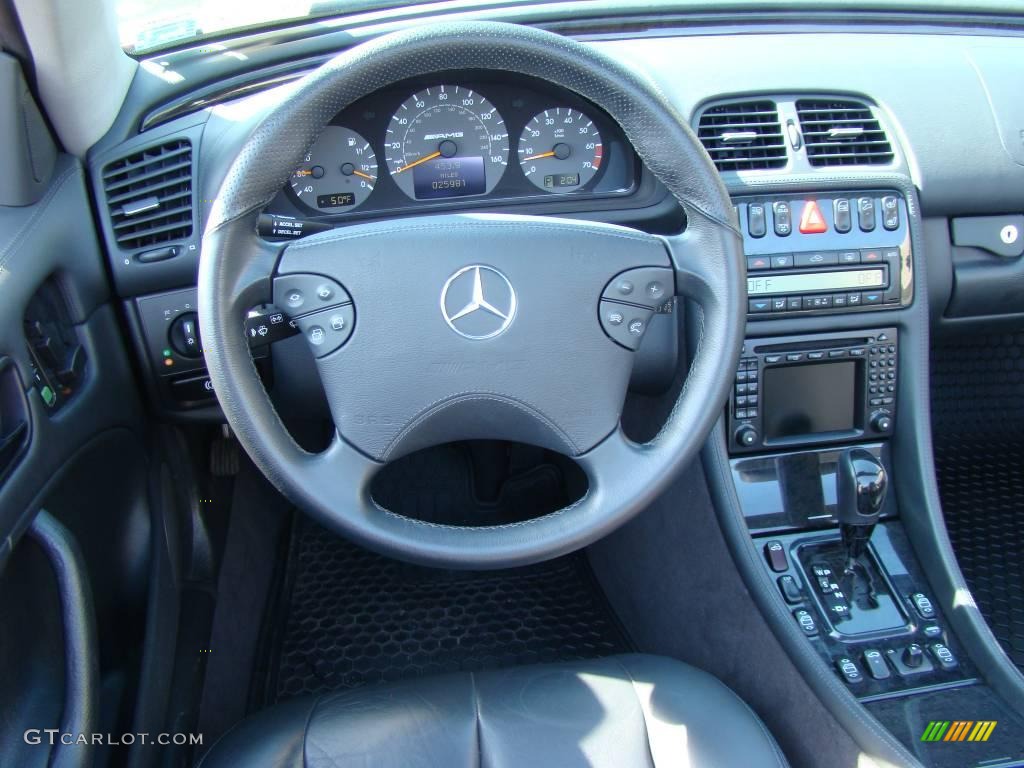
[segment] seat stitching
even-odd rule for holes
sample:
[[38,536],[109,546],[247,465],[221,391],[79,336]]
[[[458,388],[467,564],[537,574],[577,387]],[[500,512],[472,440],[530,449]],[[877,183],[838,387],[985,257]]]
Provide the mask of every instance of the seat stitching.
[[645,740],[650,764],[652,768],[656,768],[651,742],[650,729],[648,725],[646,709],[636,687],[636,683],[631,673],[618,657],[608,657],[611,661],[618,665],[623,672],[629,679],[634,695],[640,708],[642,718],[644,722],[645,736]]

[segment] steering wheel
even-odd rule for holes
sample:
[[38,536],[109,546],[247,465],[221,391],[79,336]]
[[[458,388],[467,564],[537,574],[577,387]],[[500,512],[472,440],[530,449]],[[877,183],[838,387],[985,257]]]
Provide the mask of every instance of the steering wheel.
[[[684,120],[646,79],[592,48],[537,29],[499,23],[465,22],[426,26],[377,38],[341,54],[304,78],[250,135],[225,177],[204,233],[199,273],[199,318],[208,370],[226,419],[255,463],[278,489],[324,525],[368,548],[415,563],[460,568],[499,568],[532,563],[573,551],[609,533],[646,506],[696,454],[719,416],[730,389],[745,330],[745,261],[731,201],[710,159]],[[546,217],[503,215],[443,215],[348,226],[281,245],[257,236],[258,214],[284,185],[329,119],[361,97],[407,78],[462,69],[499,70],[545,79],[598,105],[619,124],[644,163],[682,205],[687,221],[684,233],[664,238],[617,226]],[[414,450],[451,441],[477,438],[514,440],[553,449],[572,457],[586,472],[589,488],[579,501],[551,514],[510,525],[463,527],[423,522],[377,506],[370,493],[371,479],[386,463]],[[258,376],[242,329],[247,310],[270,299],[294,317],[312,349],[336,428],[330,447],[315,455],[300,448],[284,428]],[[654,308],[676,294],[699,304],[699,339],[685,383],[661,432],[646,444],[626,438],[619,423],[638,339]]]

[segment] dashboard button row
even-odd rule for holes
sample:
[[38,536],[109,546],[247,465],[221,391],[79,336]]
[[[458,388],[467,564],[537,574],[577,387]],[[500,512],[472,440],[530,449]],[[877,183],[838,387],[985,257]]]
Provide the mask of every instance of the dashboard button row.
[[[829,206],[829,200],[808,199],[803,201],[776,200],[770,204],[773,233],[779,237],[787,237],[794,231],[793,220],[798,219],[797,231],[803,235],[825,234],[831,230],[840,234],[850,233],[853,228],[853,209],[857,214],[857,227],[862,232],[874,232],[877,228],[880,209],[883,230],[894,231],[900,228],[900,213],[899,198],[895,195],[885,195],[878,199],[871,196],[832,199]],[[754,239],[767,235],[769,210],[768,203],[747,203],[747,234]],[[824,214],[830,208],[831,224]]]
[[819,251],[751,256],[747,256],[747,270],[752,271],[860,264],[874,264],[899,260],[899,248],[874,249],[835,251]]
[[805,296],[758,298],[748,299],[748,314],[784,313],[788,312],[822,310],[837,308],[855,309],[883,304],[883,294],[878,291],[859,292]]

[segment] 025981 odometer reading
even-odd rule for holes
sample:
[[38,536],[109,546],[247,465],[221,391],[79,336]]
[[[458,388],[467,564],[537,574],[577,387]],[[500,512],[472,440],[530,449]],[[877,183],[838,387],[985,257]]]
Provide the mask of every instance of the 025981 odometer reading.
[[406,100],[391,118],[385,136],[386,161],[394,181],[412,199],[429,199],[477,195],[489,193],[499,181],[508,163],[509,139],[502,117],[484,97],[465,87],[449,85],[440,85],[427,88]]

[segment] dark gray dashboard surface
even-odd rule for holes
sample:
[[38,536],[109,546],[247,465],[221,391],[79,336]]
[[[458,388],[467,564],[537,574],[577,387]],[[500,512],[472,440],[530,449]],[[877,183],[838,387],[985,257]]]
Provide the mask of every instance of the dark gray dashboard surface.
[[[1018,211],[1024,208],[1024,167],[1016,161],[1020,155],[1015,144],[1012,157],[1003,142],[1009,129],[999,130],[995,113],[1000,113],[1004,125],[1021,115],[1020,104],[1005,103],[1014,88],[1018,94],[1024,68],[1024,38],[917,34],[793,33],[611,41],[600,45],[615,57],[633,60],[654,79],[687,119],[707,100],[752,93],[773,94],[783,92],[834,93],[866,96],[885,111],[908,158],[910,176],[920,191],[922,210],[928,215]],[[1023,119],[1012,129],[1019,144]],[[743,177],[730,187],[743,186]],[[751,172],[750,177],[769,175]]]

